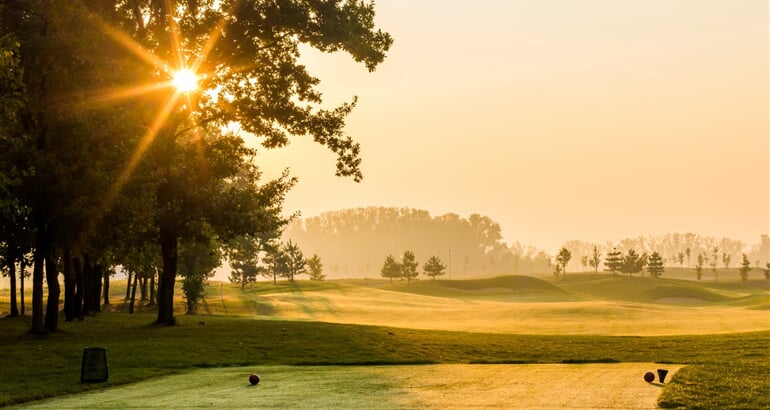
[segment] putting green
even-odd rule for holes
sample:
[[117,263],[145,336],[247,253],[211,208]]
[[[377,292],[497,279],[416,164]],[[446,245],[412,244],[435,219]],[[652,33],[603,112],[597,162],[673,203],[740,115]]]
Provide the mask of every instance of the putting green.
[[[476,407],[497,408],[558,408],[645,409],[654,408],[664,385],[644,382],[643,373],[663,367],[669,370],[667,382],[681,366],[646,363],[621,363],[613,364],[448,365],[400,366],[309,366],[305,367],[275,366],[202,369],[127,385],[26,404],[25,408],[186,408],[204,407],[237,408],[374,408],[380,409],[431,408],[439,409]],[[256,386],[248,384],[248,375],[253,372],[261,374],[262,382]]]

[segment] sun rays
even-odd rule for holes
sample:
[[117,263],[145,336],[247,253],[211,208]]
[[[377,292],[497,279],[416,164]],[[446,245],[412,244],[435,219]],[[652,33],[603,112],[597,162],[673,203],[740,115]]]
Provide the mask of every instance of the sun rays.
[[[148,77],[156,75],[159,80],[143,84],[127,85],[119,88],[92,92],[88,104],[101,105],[122,100],[139,99],[150,96],[154,98],[165,93],[152,119],[148,122],[147,131],[139,142],[117,178],[108,191],[100,208],[100,217],[111,209],[122,189],[129,180],[149,148],[159,135],[166,135],[170,138],[176,138],[179,126],[186,120],[195,121],[188,111],[193,109],[199,95],[206,92],[206,80],[210,77],[205,73],[200,73],[201,68],[218,41],[227,22],[224,18],[215,26],[197,53],[193,50],[186,50],[183,45],[182,35],[173,17],[169,16],[165,24],[170,33],[171,61],[167,61],[157,55],[124,32],[108,24],[97,16],[91,16],[95,24],[108,36],[121,46],[147,64]],[[189,131],[196,129],[196,125],[184,128]]]

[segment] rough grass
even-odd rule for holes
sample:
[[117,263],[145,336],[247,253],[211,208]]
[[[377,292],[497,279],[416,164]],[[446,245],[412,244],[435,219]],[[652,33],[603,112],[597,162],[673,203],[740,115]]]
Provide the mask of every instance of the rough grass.
[[[0,396],[0,405],[4,405],[117,385],[198,368],[268,365],[364,365],[434,363],[526,363],[647,362],[691,364],[705,367],[706,371],[727,367],[739,369],[747,362],[756,363],[758,371],[767,372],[770,367],[767,347],[770,343],[770,332],[715,335],[663,337],[627,337],[564,335],[560,336],[468,333],[290,321],[264,321],[241,317],[179,317],[176,327],[158,327],[148,325],[155,317],[145,314],[131,315],[112,313],[87,318],[84,322],[63,323],[61,332],[47,337],[26,335],[27,323],[19,319],[0,320]],[[714,377],[680,394],[677,399],[698,404],[701,391],[739,384],[746,401],[770,405],[766,396],[757,397],[751,392],[762,392],[764,380],[741,377],[741,373],[736,371],[737,380]],[[105,385],[81,384],[78,378],[83,347],[106,346],[111,378]]]
[[[466,281],[419,281],[411,285],[372,280],[261,283],[243,290],[231,284],[213,283],[200,311],[214,316],[178,316],[179,325],[172,328],[150,326],[154,313],[126,314],[125,281],[111,284],[112,304],[104,313],[81,322],[61,323],[61,332],[45,337],[26,335],[29,318],[0,319],[0,406],[132,382],[202,368],[254,365],[361,365],[436,363],[605,363],[651,362],[688,364],[662,393],[661,405],[670,407],[719,408],[725,407],[770,408],[768,389],[770,333],[767,310],[770,306],[769,291],[736,281],[708,282],[599,275],[568,275],[566,280],[546,281],[532,278],[512,277]],[[110,365],[110,381],[102,385],[81,385],[78,378],[83,347],[106,346]],[[660,303],[667,298],[698,298],[698,306]],[[152,311],[153,307],[139,303],[138,312]],[[7,306],[7,291],[0,294],[1,306]],[[182,298],[177,299],[177,312],[185,311]],[[553,298],[555,294],[574,299],[566,302]]]

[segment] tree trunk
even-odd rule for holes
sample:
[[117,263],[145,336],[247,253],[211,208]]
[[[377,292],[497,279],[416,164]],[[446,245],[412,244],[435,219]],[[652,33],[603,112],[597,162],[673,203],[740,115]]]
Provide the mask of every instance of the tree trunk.
[[131,287],[131,291],[129,309],[129,314],[133,314],[134,313],[136,290],[137,290],[138,274],[134,274],[133,285],[129,287]]
[[93,291],[89,299],[91,303],[91,311],[96,312],[101,312],[101,303],[102,281],[104,274],[104,266],[100,263],[95,265],[92,274],[93,276],[91,282],[93,286]]
[[48,291],[48,296],[46,309],[45,326],[49,332],[54,333],[58,331],[58,321],[59,307],[60,287],[58,277],[59,273],[57,267],[56,259],[51,238],[49,236],[48,241],[48,248],[46,254],[46,275]]
[[75,257],[72,261],[75,285],[75,290],[73,304],[73,314],[76,319],[83,320],[83,299],[84,285],[83,263],[79,257]]
[[22,254],[20,261],[20,277],[19,275],[20,281],[20,312],[22,316],[25,315],[25,275],[26,267],[25,258]]
[[105,270],[103,277],[104,282],[103,291],[103,304],[105,305],[109,305],[110,303],[110,276],[111,276],[110,272],[106,271]]
[[15,317],[19,316],[16,293],[17,295],[16,282],[16,253],[12,251],[9,254],[9,260],[7,261],[9,269],[10,287],[10,316]]
[[127,276],[126,292],[125,294],[124,301],[129,301],[130,299],[130,292],[132,280],[132,273],[128,271]]
[[149,304],[151,305],[155,304],[156,300],[156,274],[154,271],[151,275],[150,280],[150,286],[149,284],[150,289]]
[[63,254],[62,265],[62,269],[64,284],[64,305],[65,321],[69,322],[73,321],[75,317],[74,312],[74,291],[75,285],[74,278],[72,274],[72,260],[70,246],[65,246]]
[[[175,324],[173,313],[173,304],[175,280],[177,269],[177,252],[178,248],[177,225],[176,216],[173,210],[165,209],[162,214],[159,226],[163,267],[161,275],[158,296],[158,315],[156,323],[171,326]],[[169,204],[163,208],[174,205]]]
[[148,299],[147,290],[148,282],[146,274],[144,272],[140,279],[140,300],[143,301],[147,301]]
[[46,244],[45,223],[38,222],[36,228],[36,244],[33,256],[34,263],[33,274],[32,317],[31,332],[37,334],[46,334],[46,329],[44,319],[43,288],[45,255],[44,253],[47,248]]
[[84,316],[90,313],[90,305],[89,301],[90,295],[92,291],[92,286],[90,282],[92,277],[92,266],[90,260],[90,256],[87,252],[83,257],[83,268],[81,273],[82,281],[82,310],[81,315]]

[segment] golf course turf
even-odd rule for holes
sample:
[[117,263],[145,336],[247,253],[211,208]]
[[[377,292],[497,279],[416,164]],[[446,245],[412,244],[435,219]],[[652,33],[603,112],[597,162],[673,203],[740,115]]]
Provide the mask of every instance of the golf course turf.
[[[770,360],[768,353],[770,330],[721,333],[673,335],[517,334],[503,329],[499,332],[465,332],[454,330],[419,329],[299,320],[284,320],[255,313],[254,306],[265,305],[263,311],[281,312],[280,302],[267,303],[282,297],[296,297],[300,293],[318,300],[316,292],[329,293],[325,303],[338,301],[364,287],[391,293],[397,291],[382,281],[361,286],[345,282],[319,284],[303,282],[285,288],[262,284],[252,289],[241,290],[230,284],[211,286],[207,302],[211,306],[222,302],[231,315],[179,316],[175,327],[160,327],[149,325],[155,319],[153,313],[125,314],[115,302],[115,312],[99,314],[79,322],[62,323],[59,333],[46,336],[27,335],[29,317],[0,319],[0,406],[94,390],[100,390],[174,374],[183,375],[196,369],[231,368],[246,366],[238,381],[248,385],[248,368],[257,371],[264,366],[355,366],[358,372],[364,366],[432,364],[565,364],[598,363],[607,365],[641,363],[676,366],[683,365],[661,390],[657,404],[663,407],[708,408],[767,408],[770,404]],[[683,313],[693,309],[736,314],[736,322],[752,327],[753,320],[741,322],[740,312],[768,315],[766,304],[767,291],[725,286],[716,290],[728,299],[713,301],[710,306],[682,307]],[[110,377],[108,383],[80,384],[80,364],[83,348],[99,345],[107,349]],[[474,303],[484,321],[503,296],[487,287],[476,295],[468,294],[469,289],[463,289],[461,303]],[[581,278],[570,284],[557,283],[560,288],[591,306],[597,303],[606,304],[611,297],[574,291]],[[569,320],[588,323],[606,320],[590,316],[587,309],[575,309],[566,316]],[[423,298],[426,289],[417,293],[399,292],[405,304],[423,305]],[[692,285],[660,281],[661,286],[687,287]],[[642,376],[648,365],[635,376],[643,384]],[[389,375],[387,383],[402,383]],[[306,388],[305,395],[318,394],[315,390]],[[650,301],[650,308],[659,306],[658,302]],[[404,367],[405,377],[413,367]]]

